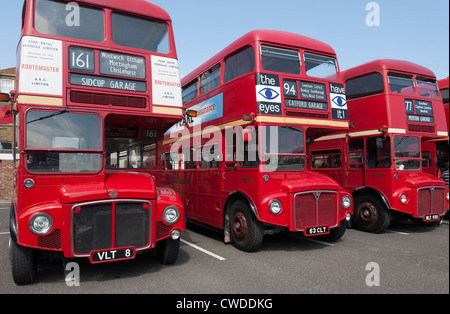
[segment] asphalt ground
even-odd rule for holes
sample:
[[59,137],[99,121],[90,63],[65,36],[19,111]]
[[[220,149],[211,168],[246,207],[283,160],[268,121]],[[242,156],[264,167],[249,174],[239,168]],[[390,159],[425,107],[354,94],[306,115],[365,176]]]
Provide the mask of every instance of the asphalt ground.
[[[322,242],[318,239],[283,233],[265,237],[261,250],[255,253],[245,253],[238,250],[232,245],[222,243],[223,235],[199,226],[189,224],[187,230],[183,233],[178,260],[173,266],[163,266],[157,261],[153,252],[139,255],[134,260],[112,263],[91,265],[87,259],[72,260],[48,259],[40,260],[36,282],[30,285],[16,286],[11,275],[8,250],[9,234],[9,204],[0,204],[0,294],[175,294],[176,299],[184,302],[179,306],[189,306],[187,295],[243,295],[321,294],[449,294],[449,221],[438,227],[427,227],[417,226],[407,221],[394,223],[384,234],[371,234],[349,228],[343,238],[335,243]],[[66,262],[76,262],[80,271],[67,285],[65,268]]]

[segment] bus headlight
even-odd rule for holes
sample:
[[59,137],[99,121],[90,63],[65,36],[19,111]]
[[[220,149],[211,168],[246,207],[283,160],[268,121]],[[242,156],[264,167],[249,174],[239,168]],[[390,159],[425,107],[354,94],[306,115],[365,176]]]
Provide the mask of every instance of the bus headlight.
[[449,192],[447,192],[447,200],[449,200]]
[[165,208],[163,212],[163,217],[164,221],[168,224],[174,224],[178,221],[180,217],[179,210],[174,206],[170,206],[166,208]]
[[35,234],[38,235],[44,235],[48,233],[53,227],[53,221],[50,215],[43,213],[38,213],[31,218],[29,226],[31,231]]
[[180,238],[181,234],[180,230],[176,229],[174,230],[173,230],[171,234],[171,238],[174,240],[178,240]]
[[351,197],[347,195],[345,195],[342,199],[342,206],[346,209],[350,208],[351,204],[352,204]]
[[405,205],[408,201],[407,195],[406,194],[402,194],[400,198],[400,200],[401,204]]
[[282,206],[281,201],[280,201],[276,199],[274,200],[272,200],[269,207],[270,212],[274,215],[278,215],[281,211],[282,210]]

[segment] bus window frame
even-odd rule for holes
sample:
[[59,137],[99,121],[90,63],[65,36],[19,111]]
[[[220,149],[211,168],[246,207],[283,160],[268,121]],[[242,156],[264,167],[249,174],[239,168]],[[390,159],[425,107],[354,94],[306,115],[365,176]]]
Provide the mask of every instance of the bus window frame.
[[[390,93],[398,95],[415,96],[417,92],[417,85],[413,74],[404,74],[397,72],[389,71],[386,76],[386,78],[389,88]],[[393,90],[393,83],[391,83],[391,77],[400,80],[406,81],[410,81],[412,82],[412,86],[403,87],[400,91]],[[403,92],[404,90],[409,88],[413,89],[411,93],[409,93]]]
[[[257,58],[256,55],[256,51],[253,45],[247,45],[234,52],[228,56],[223,59],[223,84],[225,84],[237,79],[241,78],[246,75],[253,73],[255,71]],[[253,60],[252,66],[250,70],[243,73],[234,75],[232,78],[227,78],[227,66],[230,59],[236,57],[240,56],[242,53],[246,52],[251,49],[250,55],[252,56]]]
[[[301,49],[300,49],[296,47],[290,47],[277,44],[262,42],[260,42],[259,45],[259,55],[258,53],[259,59],[259,64],[262,70],[269,72],[285,75],[301,75],[303,72],[303,63]],[[295,73],[291,72],[280,71],[278,68],[277,70],[271,69],[267,69],[264,67],[263,56],[263,46],[272,47],[278,49],[296,51],[298,54],[298,63],[299,65],[298,70],[298,74],[296,71]]]
[[[87,174],[92,175],[101,173],[106,167],[104,160],[105,156],[104,151],[104,139],[103,135],[104,125],[104,120],[101,114],[95,111],[75,110],[69,110],[65,111],[57,110],[57,108],[44,108],[30,107],[23,114],[24,123],[23,130],[23,151],[20,151],[23,156],[24,162],[24,167],[27,172],[34,175],[43,175],[47,174],[58,175],[85,175]],[[34,148],[28,147],[27,132],[28,134],[27,120],[28,114],[33,111],[42,112],[56,113],[60,112],[65,113],[73,113],[89,115],[94,115],[98,117],[100,123],[98,128],[99,132],[99,140],[100,147],[97,149],[81,149],[59,148]],[[28,165],[29,156],[36,156],[37,154],[41,155],[48,154],[58,154],[58,163],[63,155],[73,154],[92,155],[98,155],[99,168],[93,171],[35,171],[38,169],[31,169]],[[19,157],[16,161],[20,161]]]
[[[104,8],[100,8],[93,5],[87,4],[88,3],[78,4],[81,8],[88,8],[88,9],[100,11],[102,14],[103,22],[102,20],[103,29],[102,27],[103,33],[103,39],[99,41],[82,38],[53,34],[49,32],[45,33],[38,30],[36,26],[37,3],[35,0],[32,10],[33,19],[33,23],[32,28],[33,26],[34,31],[41,35],[50,36],[56,39],[59,38],[68,41],[72,40],[81,41],[85,41],[98,44],[103,43],[107,40],[108,36],[107,35],[107,29],[108,21],[110,13]],[[62,4],[67,6],[68,3],[60,0],[51,0],[49,1]],[[111,28],[108,30],[112,32]],[[39,0],[37,1],[43,1]],[[44,0],[47,1],[49,0]]]
[[[218,62],[200,75],[198,79],[198,94],[199,96],[207,94],[212,91],[221,86],[222,84],[222,63]],[[211,81],[204,83],[205,78],[211,77],[212,75],[217,73],[218,71],[218,78],[219,79],[215,78]],[[213,87],[207,86],[217,80],[218,81],[216,86],[212,85],[212,86]],[[205,90],[206,86],[209,89]]]
[[[275,172],[281,172],[285,171],[290,172],[303,172],[307,171],[307,149],[305,132],[304,126],[272,125],[268,125],[270,124],[259,127],[263,131],[259,132],[260,138],[259,143],[260,155],[263,159],[259,162],[262,163],[264,167],[264,171]],[[303,153],[293,154],[279,153],[279,148],[280,146],[278,142],[277,153],[271,153],[269,148],[269,153],[266,152],[266,142],[267,130],[270,130],[270,127],[283,128],[291,128],[296,129],[302,132],[303,138]],[[279,165],[278,163],[275,169],[268,168],[267,166],[272,164],[267,162],[272,158],[269,156],[288,157],[300,157],[303,161],[303,167],[300,169],[278,169]],[[279,163],[279,157],[278,160]]]
[[[416,83],[418,96],[427,98],[432,99],[439,99],[439,92],[440,94],[439,88],[435,79],[433,79],[421,76],[417,76],[415,77]],[[428,96],[424,94],[421,94],[421,90],[420,85],[422,85],[418,82],[420,82],[423,84],[428,84],[435,87],[434,94],[434,96]]]
[[[327,150],[319,150],[312,152],[311,153],[311,167],[312,169],[333,170],[342,169],[344,164],[343,159],[343,154],[341,150],[339,149],[329,149]],[[338,156],[339,166],[331,167],[316,167],[314,163],[315,163],[315,157],[330,157],[330,161],[334,156]]]
[[[327,79],[334,80],[334,81],[338,79],[339,72],[338,63],[336,56],[331,56],[321,53],[313,52],[305,50],[304,50],[302,54],[303,60],[303,65],[305,68],[305,72],[306,76],[307,76],[314,79]],[[307,62],[306,61],[306,55],[312,55],[326,58],[335,60],[334,61],[335,73],[325,76],[316,76],[308,74],[308,69],[306,67]],[[313,68],[309,70],[310,71],[315,68]]]

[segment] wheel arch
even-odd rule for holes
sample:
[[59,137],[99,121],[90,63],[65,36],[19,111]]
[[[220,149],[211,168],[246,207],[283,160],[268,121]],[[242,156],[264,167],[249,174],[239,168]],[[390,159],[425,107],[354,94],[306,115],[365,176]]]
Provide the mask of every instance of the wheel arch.
[[387,199],[381,192],[376,189],[369,187],[364,187],[359,189],[358,189],[353,192],[352,195],[355,201],[359,196],[360,196],[364,194],[368,194],[372,195],[377,198],[383,203],[387,210],[390,210],[391,208]]

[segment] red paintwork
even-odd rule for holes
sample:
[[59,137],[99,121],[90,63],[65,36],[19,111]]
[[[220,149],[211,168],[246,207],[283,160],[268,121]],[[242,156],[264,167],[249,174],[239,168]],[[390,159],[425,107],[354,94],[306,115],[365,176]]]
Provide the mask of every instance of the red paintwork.
[[[449,79],[448,77],[444,79],[438,81],[438,85],[440,90],[448,90],[449,88]],[[448,99],[445,103],[444,101],[444,108],[446,116],[447,124],[447,129],[449,129],[449,106]]]
[[[39,34],[33,27],[33,10],[34,0],[27,0],[21,36],[33,36],[63,40],[63,107],[42,106],[19,102],[13,106],[20,118],[20,132],[15,135],[20,143],[21,151],[15,152],[21,159],[16,161],[16,166],[14,170],[15,190],[13,205],[16,224],[18,244],[25,247],[63,252],[65,257],[74,257],[72,249],[71,218],[71,210],[78,204],[103,201],[129,200],[147,202],[151,203],[151,242],[148,249],[155,248],[156,242],[170,237],[171,230],[178,229],[182,232],[185,228],[184,209],[180,198],[174,193],[160,194],[151,175],[142,171],[114,170],[107,170],[105,166],[105,133],[102,137],[101,169],[94,173],[30,173],[25,167],[25,120],[24,116],[30,108],[44,108],[55,113],[63,108],[69,108],[70,112],[95,113],[101,117],[102,131],[107,127],[138,127],[140,132],[143,128],[159,128],[163,131],[181,119],[181,114],[159,114],[153,113],[151,99],[152,86],[150,53],[137,49],[120,47],[112,43],[109,27],[105,27],[107,35],[104,42],[98,43]],[[127,108],[71,102],[67,93],[73,91],[94,92],[122,96],[136,96],[136,93],[128,91],[107,91],[89,87],[73,86],[69,84],[68,49],[70,45],[93,48],[96,54],[102,50],[141,56],[146,59],[147,85],[147,93],[137,95],[146,98],[145,108]],[[106,1],[98,0],[77,1],[77,2],[103,8],[105,13],[105,23],[110,26],[110,8],[144,17],[155,18],[168,24],[171,51],[165,57],[177,59],[170,17],[164,10],[144,0],[138,0],[126,2],[115,0]],[[61,246],[56,248],[43,247],[37,242],[43,238],[32,233],[29,228],[30,218],[36,213],[48,213],[53,219],[54,224],[50,234],[57,230],[61,231]],[[163,220],[162,211],[169,205],[175,206],[179,209],[181,217],[174,225],[168,226]],[[26,189],[23,184],[24,179],[32,179],[36,183],[32,189]],[[94,75],[101,76],[97,64]],[[165,226],[159,234],[158,225]],[[20,65],[17,73],[20,75]]]
[[[414,95],[405,95],[392,93],[389,88],[388,73],[393,72],[430,78],[436,80],[435,75],[429,70],[423,67],[406,61],[390,60],[378,60],[341,72],[345,81],[372,73],[380,73],[384,81],[384,91],[377,94],[348,100],[349,120],[355,125],[350,130],[349,134],[344,134],[329,138],[323,138],[315,142],[312,146],[313,151],[336,149],[340,150],[342,154],[342,159],[348,161],[337,169],[315,169],[331,176],[340,184],[353,194],[356,203],[358,196],[365,192],[372,193],[385,203],[389,209],[416,217],[423,218],[417,214],[417,189],[423,187],[445,187],[443,181],[421,170],[397,171],[391,154],[392,167],[385,169],[378,168],[370,169],[366,167],[357,169],[349,167],[348,143],[349,139],[360,138],[365,139],[376,136],[405,136],[418,137],[422,142],[439,139],[445,139],[447,132],[447,125],[441,99],[435,99],[419,96],[416,90]],[[431,123],[408,122],[406,118],[405,105],[404,99],[428,101],[432,103],[435,122]],[[405,192],[410,200],[404,205],[400,203],[399,198]],[[448,207],[448,199],[446,199],[446,208],[441,208],[437,214],[443,215]],[[384,132],[378,131],[379,127],[388,128]],[[363,160],[367,161],[367,152],[365,151]],[[394,150],[393,139],[391,145],[392,155]],[[312,168],[311,162],[307,165]]]
[[[348,121],[341,121],[338,125],[331,117],[330,97],[328,97],[328,112],[289,108],[290,115],[284,106],[283,78],[326,84],[326,92],[329,96],[329,81],[338,84],[342,82],[339,78],[335,81],[324,79],[308,77],[303,64],[300,76],[267,71],[262,68],[259,51],[260,44],[267,44],[281,47],[297,49],[302,53],[306,51],[320,53],[327,56],[335,57],[335,52],[330,46],[314,39],[291,33],[275,31],[257,30],[249,33],[238,39],[198,68],[182,79],[183,87],[219,62],[222,66],[221,81],[218,87],[185,104],[186,109],[222,93],[223,97],[223,116],[185,130],[183,134],[198,132],[189,140],[180,140],[179,144],[197,147],[208,145],[217,144],[223,156],[225,151],[224,132],[227,128],[238,125],[244,128],[251,126],[259,128],[266,126],[290,126],[302,129],[307,136],[315,137],[348,129]],[[350,194],[342,189],[335,181],[320,173],[303,170],[269,172],[262,163],[257,168],[234,167],[228,168],[225,162],[221,162],[218,169],[200,169],[197,163],[197,169],[172,171],[168,170],[162,174],[162,181],[169,185],[180,195],[184,202],[188,218],[221,229],[226,229],[224,216],[231,205],[237,198],[244,200],[253,207],[258,220],[273,226],[284,227],[291,231],[302,231],[310,225],[303,225],[295,229],[294,196],[298,192],[332,191],[338,194],[338,214],[336,220],[327,226],[337,227],[353,209],[343,209],[342,204],[342,197]],[[282,115],[257,114],[256,87],[256,73],[278,75],[281,87]],[[256,64],[253,71],[225,83],[223,81],[223,71],[225,58],[247,46],[252,46],[255,52]],[[271,214],[268,209],[270,201],[276,199],[281,200],[284,210],[278,215]],[[218,126],[221,130],[217,136],[199,136],[198,131],[204,130],[210,126]],[[172,145],[170,136],[166,135],[165,153],[170,152]],[[243,114],[253,114],[254,122],[243,122]],[[245,133],[241,139],[238,135],[238,146],[243,138],[248,139],[249,135]],[[265,183],[263,176],[269,176],[269,180]]]

